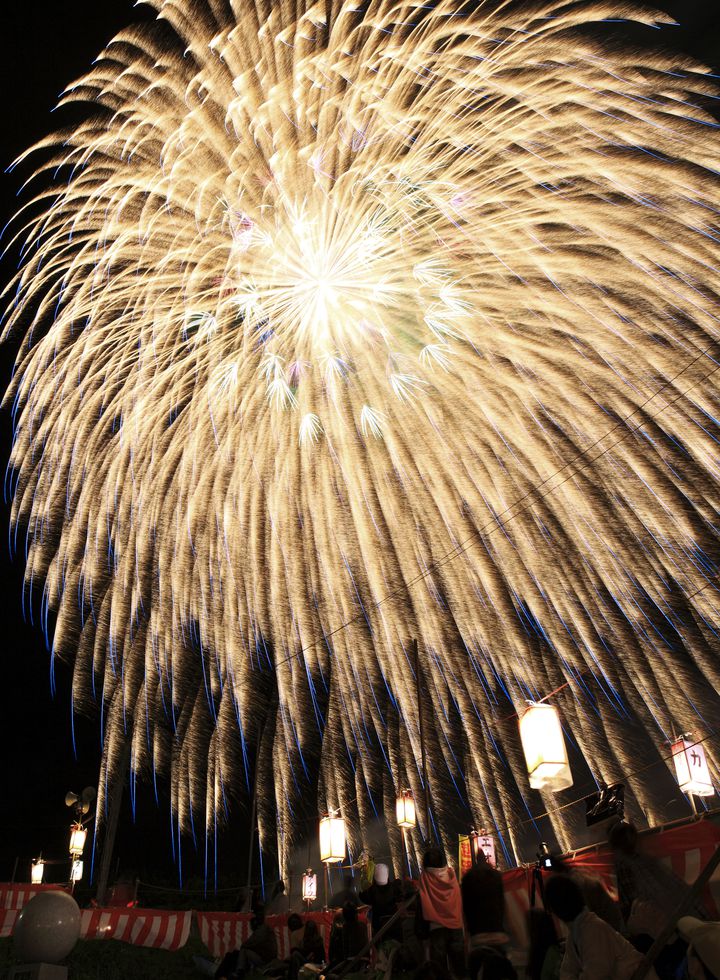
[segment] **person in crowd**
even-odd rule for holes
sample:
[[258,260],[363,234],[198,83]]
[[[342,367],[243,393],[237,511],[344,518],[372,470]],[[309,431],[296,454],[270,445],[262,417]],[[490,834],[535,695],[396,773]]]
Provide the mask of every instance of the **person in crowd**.
[[441,848],[432,847],[425,853],[419,881],[419,898],[416,920],[419,934],[428,943],[430,960],[440,966],[449,966],[454,976],[462,976],[464,969],[463,915],[460,887],[453,869],[448,866]]
[[324,942],[317,925],[311,918],[305,921],[299,945],[291,949],[288,973],[288,980],[297,980],[301,969],[304,965],[310,963],[318,965],[326,961]]
[[264,909],[258,907],[251,921],[251,934],[241,947],[228,953],[222,961],[215,974],[216,980],[242,980],[246,973],[265,966],[277,958],[277,944],[274,931],[266,924]]
[[[374,864],[372,883],[360,890],[359,897],[361,902],[370,906],[370,914],[373,937],[397,914],[400,895],[400,884],[396,881],[390,881],[389,869],[387,865],[383,863]],[[383,941],[394,940],[398,942],[402,941],[401,923],[397,921],[383,936]]]
[[[654,939],[672,914],[680,901],[690,891],[690,886],[661,861],[647,854],[642,853],[638,846],[638,831],[632,823],[620,820],[609,829],[608,838],[613,851],[621,911],[629,934],[636,932],[633,928],[633,917],[642,917],[646,929]],[[709,916],[701,899],[697,898],[691,905],[688,913],[704,921]],[[651,919],[655,919],[654,928],[647,930]]]
[[551,869],[553,873],[568,875],[580,888],[586,905],[589,909],[619,932],[624,934],[625,926],[620,906],[612,897],[599,876],[577,868],[568,862],[557,856],[551,856]]
[[[368,931],[366,925],[359,921],[357,904],[348,901],[344,906],[340,915],[336,916],[331,934],[329,948],[329,971],[340,972],[346,964],[357,957],[368,944]],[[352,972],[359,972],[361,965],[358,961],[357,969]]]
[[332,894],[329,906],[331,908],[343,909],[345,905],[349,902],[357,906],[359,905],[359,899],[352,874],[344,874],[343,881],[343,887]]
[[297,912],[293,912],[288,916],[287,925],[289,936],[289,947],[291,952],[295,949],[300,949],[302,944],[302,940],[304,932],[304,923],[302,918]]
[[[647,951],[672,916],[678,904],[690,892],[690,886],[662,861],[641,851],[638,845],[638,832],[631,822],[619,821],[609,829],[608,838],[613,851],[620,903],[627,937],[633,946],[643,953]],[[655,960],[655,968],[660,980],[673,980],[687,952],[687,942],[675,932]],[[701,920],[708,919],[707,910],[699,897],[691,902],[687,913]]]
[[704,922],[693,916],[683,916],[678,922],[677,927],[681,937],[690,945],[687,952],[686,973],[688,980],[720,980],[720,922]]
[[542,907],[533,907],[528,910],[529,949],[526,970],[527,980],[559,980],[564,950],[564,942],[559,937],[552,916]]
[[289,904],[284,881],[280,878],[273,887],[265,910],[266,915],[275,915],[288,913]]
[[[568,875],[551,875],[545,886],[544,902],[547,909],[567,926],[568,932],[560,974],[561,980],[629,980],[643,959],[642,954],[614,929],[586,907],[580,887]],[[646,980],[657,980],[657,975],[651,967],[646,974]]]
[[468,935],[468,964],[471,978],[481,975],[484,980],[514,980],[516,973],[506,956],[509,939],[504,930],[504,891],[501,873],[489,864],[482,850],[476,860],[476,864],[463,877],[461,885],[462,908]]

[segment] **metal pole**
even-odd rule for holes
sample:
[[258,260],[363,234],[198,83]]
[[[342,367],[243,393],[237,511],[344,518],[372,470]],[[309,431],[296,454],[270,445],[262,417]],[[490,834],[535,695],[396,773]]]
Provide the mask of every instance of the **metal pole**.
[[431,826],[428,779],[427,774],[427,758],[424,731],[422,692],[422,682],[420,666],[418,641],[415,637],[412,642],[413,646],[416,683],[416,697],[418,705],[419,734],[421,753],[421,764],[424,795],[424,805],[426,836],[426,841],[431,842],[433,838]]

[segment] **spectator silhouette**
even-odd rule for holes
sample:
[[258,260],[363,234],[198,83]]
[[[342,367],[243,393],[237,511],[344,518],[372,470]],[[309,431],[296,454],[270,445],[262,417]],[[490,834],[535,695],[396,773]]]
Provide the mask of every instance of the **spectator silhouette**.
[[504,930],[504,892],[502,875],[488,863],[484,853],[480,852],[475,865],[464,875],[461,885],[462,907],[468,934],[468,965],[472,980],[479,974],[486,980],[514,980],[516,973],[506,956],[509,939]]
[[430,848],[425,854],[419,882],[419,892],[420,900],[417,907],[416,922],[419,935],[428,942],[430,961],[440,967],[446,968],[449,964],[451,972],[460,977],[464,970],[463,922],[461,893],[454,870],[448,866],[443,853],[439,848]]
[[288,980],[297,980],[301,967],[308,963],[321,964],[325,962],[325,947],[317,925],[313,920],[309,919],[305,922],[300,941],[300,945],[291,951],[288,972]]
[[[568,933],[560,975],[563,980],[629,980],[644,957],[613,928],[586,907],[581,889],[568,875],[556,875],[550,877],[545,886],[545,907],[568,926]],[[657,975],[652,968],[646,973],[646,980],[657,980]]]
[[356,906],[359,906],[359,899],[352,874],[344,874],[343,881],[343,887],[332,894],[330,904],[331,908],[343,909],[348,902]]
[[554,873],[566,875],[578,885],[582,893],[586,906],[600,918],[604,920],[616,930],[621,933],[625,932],[624,921],[619,903],[613,899],[599,877],[575,867],[559,857],[553,856],[551,860],[551,868]]
[[265,922],[264,909],[257,909],[251,923],[251,934],[241,947],[226,954],[215,974],[216,980],[241,980],[246,973],[266,965],[277,958],[277,944],[274,931]]
[[[370,906],[371,912],[372,933],[374,937],[390,920],[397,913],[400,894],[400,884],[397,880],[390,881],[389,867],[381,862],[374,866],[373,880],[371,884],[360,892],[359,897],[362,902]],[[383,940],[391,940],[402,941],[402,929],[398,920],[383,936]]]

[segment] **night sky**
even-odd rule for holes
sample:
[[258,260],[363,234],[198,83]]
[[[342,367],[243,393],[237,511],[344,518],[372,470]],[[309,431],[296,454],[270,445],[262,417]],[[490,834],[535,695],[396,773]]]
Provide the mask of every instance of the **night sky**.
[[[100,754],[98,719],[75,718],[75,752],[70,717],[70,671],[60,664],[56,671],[56,696],[50,693],[49,657],[37,618],[34,627],[23,621],[21,604],[23,569],[22,555],[11,563],[8,544],[9,506],[3,499],[0,514],[0,572],[2,580],[4,638],[0,650],[0,722],[3,732],[0,755],[3,784],[0,798],[0,880],[9,880],[16,856],[20,858],[18,878],[28,877],[29,859],[41,850],[46,858],[63,858],[66,852],[70,812],[63,803],[68,788],[80,792],[86,785],[96,785]],[[73,109],[50,115],[62,88],[83,72],[104,45],[125,25],[153,17],[149,8],[134,8],[131,0],[78,0],[56,3],[34,2],[10,5],[2,13],[3,56],[0,66],[4,99],[0,101],[3,172],[19,152],[48,132],[71,124]],[[177,880],[171,853],[168,800],[162,798],[159,809],[151,792],[138,793],[137,827],[134,831],[127,794],[116,845],[122,869],[159,880]],[[25,167],[19,172],[1,174],[3,226],[17,206],[16,193],[32,168]],[[246,821],[240,813],[226,843],[227,870],[230,875],[237,850],[243,853]],[[0,415],[0,440],[3,472],[7,464],[11,433],[9,412]],[[0,351],[0,386],[4,392],[12,369],[14,347],[6,344]],[[201,869],[192,859],[191,845],[182,853],[186,877]],[[15,262],[5,261],[2,267],[3,284],[11,276]],[[67,875],[67,867],[47,868],[48,877]]]
[[[21,608],[22,558],[10,562],[7,539],[9,508],[4,500],[0,509],[0,567],[3,601],[3,640],[0,646],[0,722],[3,732],[0,750],[0,771],[3,777],[0,805],[0,880],[8,880],[16,856],[20,858],[18,877],[28,876],[28,859],[42,850],[46,858],[65,856],[70,815],[63,802],[65,791],[96,783],[99,760],[99,727],[96,720],[75,719],[75,754],[70,721],[69,670],[59,667],[56,673],[57,691],[54,700],[50,694],[49,658],[40,626],[24,623]],[[0,149],[3,169],[28,145],[56,127],[73,122],[70,113],[50,115],[61,89],[84,71],[105,43],[125,24],[153,17],[148,8],[134,8],[131,0],[30,0],[5,5],[0,24],[4,49],[0,67],[3,97],[0,103],[2,118]],[[122,867],[143,877],[173,875],[167,799],[157,808],[150,793],[140,792],[135,831],[127,802],[121,822],[117,851]],[[675,34],[679,47],[695,51],[714,63],[720,62],[720,14],[716,0],[686,0],[658,5],[680,17],[684,27]],[[226,875],[231,877],[246,847],[247,817],[239,812],[221,847]],[[16,207],[16,194],[29,168],[0,176],[3,225]],[[7,462],[10,439],[10,422],[7,410],[0,416],[0,441],[3,470]],[[1,388],[5,389],[15,354],[11,344],[0,349]],[[192,861],[190,845],[183,861],[189,874],[201,867]],[[15,263],[5,260],[1,268],[3,282],[7,281]]]

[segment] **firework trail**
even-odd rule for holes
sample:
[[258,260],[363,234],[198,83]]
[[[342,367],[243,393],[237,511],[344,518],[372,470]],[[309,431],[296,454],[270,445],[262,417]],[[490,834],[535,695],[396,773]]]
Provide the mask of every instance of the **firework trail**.
[[[574,741],[575,797],[592,788],[590,772],[611,782],[659,760],[673,731],[706,731],[718,711],[717,478],[718,146],[707,102],[716,90],[701,68],[676,55],[620,43],[619,17],[654,25],[667,18],[629,3],[269,2],[154,0],[159,22],[121,33],[63,99],[89,104],[87,122],[43,144],[56,180],[23,219],[24,261],[7,295],[6,335],[24,336],[7,402],[14,407],[13,521],[27,536],[27,584],[43,589],[43,614],[55,613],[54,654],[74,663],[73,707],[102,710],[105,774],[117,766],[129,739],[133,773],[169,776],[178,826],[201,838],[252,785],[257,758],[260,839],[278,850],[281,869],[316,808],[342,808],[356,853],[375,814],[386,815],[395,856],[399,842],[390,817],[397,786],[420,791],[418,717],[410,641],[420,637],[434,817],[450,854],[454,833],[471,822],[499,830],[509,858],[523,850],[523,821],[557,798],[532,799],[512,710],[571,681],[555,698]],[[671,791],[656,769],[629,781],[629,807],[637,819],[660,820]],[[578,840],[577,807],[551,817],[560,845]]]

